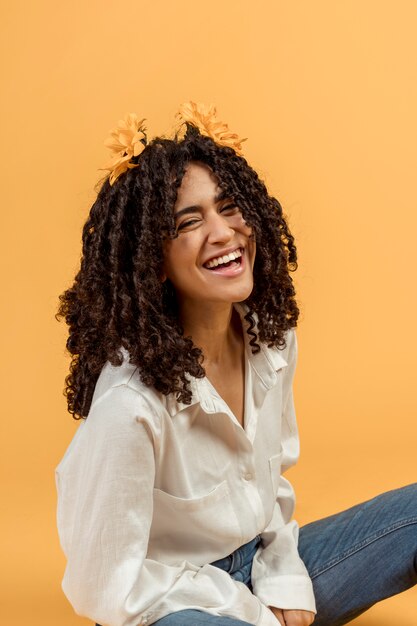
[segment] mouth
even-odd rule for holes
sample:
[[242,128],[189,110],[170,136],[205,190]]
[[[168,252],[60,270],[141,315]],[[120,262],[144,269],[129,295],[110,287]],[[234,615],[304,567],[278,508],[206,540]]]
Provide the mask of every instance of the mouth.
[[203,267],[207,270],[216,274],[233,275],[240,272],[244,265],[244,248],[237,248],[236,250],[226,255],[215,257],[204,263]]

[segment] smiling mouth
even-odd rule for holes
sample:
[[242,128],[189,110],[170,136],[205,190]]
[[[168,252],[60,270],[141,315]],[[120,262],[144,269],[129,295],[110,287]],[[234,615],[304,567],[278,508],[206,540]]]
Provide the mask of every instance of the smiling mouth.
[[239,248],[234,251],[228,255],[217,257],[210,260],[203,265],[204,268],[212,271],[216,270],[219,271],[223,269],[233,268],[237,268],[242,265],[243,253],[243,248]]

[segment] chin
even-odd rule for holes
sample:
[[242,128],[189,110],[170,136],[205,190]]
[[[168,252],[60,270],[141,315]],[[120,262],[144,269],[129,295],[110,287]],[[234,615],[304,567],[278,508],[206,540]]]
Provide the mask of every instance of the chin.
[[253,286],[243,289],[235,290],[232,294],[232,292],[226,295],[226,293],[224,299],[232,304],[245,301],[251,294],[253,290]]

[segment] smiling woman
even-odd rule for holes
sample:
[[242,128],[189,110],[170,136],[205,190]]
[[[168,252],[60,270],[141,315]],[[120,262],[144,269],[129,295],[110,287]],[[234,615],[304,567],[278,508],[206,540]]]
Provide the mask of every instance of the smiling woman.
[[[84,418],[89,410],[96,382],[104,363],[108,360],[114,365],[122,364],[121,345],[127,349],[132,362],[140,368],[142,381],[164,394],[175,393],[181,401],[189,402],[191,398],[189,375],[200,378],[205,375],[201,345],[184,330],[184,319],[179,313],[179,307],[199,306],[199,297],[219,305],[225,295],[228,308],[232,302],[246,301],[245,319],[250,323],[253,350],[258,350],[256,339],[281,347],[285,345],[284,333],[296,324],[298,313],[290,270],[296,268],[296,248],[279,202],[269,195],[258,175],[235,150],[240,141],[216,120],[210,109],[183,107],[181,112],[183,124],[177,129],[173,139],[155,138],[145,146],[144,121],[130,114],[112,134],[107,144],[119,151],[107,165],[111,174],[101,188],[83,230],[83,261],[73,286],[61,296],[60,316],[66,316],[70,326],[69,349],[74,358],[67,386],[69,412]],[[213,258],[233,252],[241,247],[242,264],[229,275],[202,266]],[[258,247],[255,260],[255,240]]]
[[[198,626],[308,626],[314,619],[319,626],[345,624],[377,601],[416,583],[416,487],[411,485],[300,529],[292,518],[295,492],[282,474],[298,460],[299,447],[292,388],[297,356],[296,326],[299,313],[290,272],[297,267],[296,247],[281,207],[241,154],[241,140],[216,118],[214,108],[189,103],[180,107],[179,122],[172,138],[157,137],[148,143],[143,120],[130,113],[111,135],[112,160],[105,166],[110,175],[103,184],[83,230],[83,258],[73,286],[62,294],[58,317],[64,317],[69,327],[68,349],[73,358],[66,388],[69,411],[82,422],[57,470],[59,535],[68,560],[62,587],[77,613],[109,626]],[[368,567],[378,561],[378,572]]]
[[[185,330],[203,350],[205,373],[243,426],[244,398],[244,358],[240,326],[237,320],[230,327],[226,344],[221,340],[215,350],[216,335],[223,333],[225,319],[229,325],[232,303],[245,301],[253,291],[253,271],[256,247],[252,230],[246,223],[238,206],[221,192],[216,177],[207,165],[192,161],[188,166],[179,189],[174,209],[174,216],[177,228],[178,237],[166,241],[164,248],[164,277],[170,280],[177,296],[179,317],[182,321]],[[196,328],[204,321],[204,330]]]

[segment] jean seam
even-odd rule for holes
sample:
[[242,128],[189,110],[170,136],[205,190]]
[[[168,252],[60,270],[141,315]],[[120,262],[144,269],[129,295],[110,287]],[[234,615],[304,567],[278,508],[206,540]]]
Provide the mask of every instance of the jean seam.
[[310,578],[313,579],[327,571],[355,553],[358,552],[379,539],[391,533],[400,528],[403,528],[417,523],[417,517],[413,516],[413,517],[402,520],[377,532],[363,540],[359,543],[355,545],[347,551],[334,558],[319,569],[310,571]]

